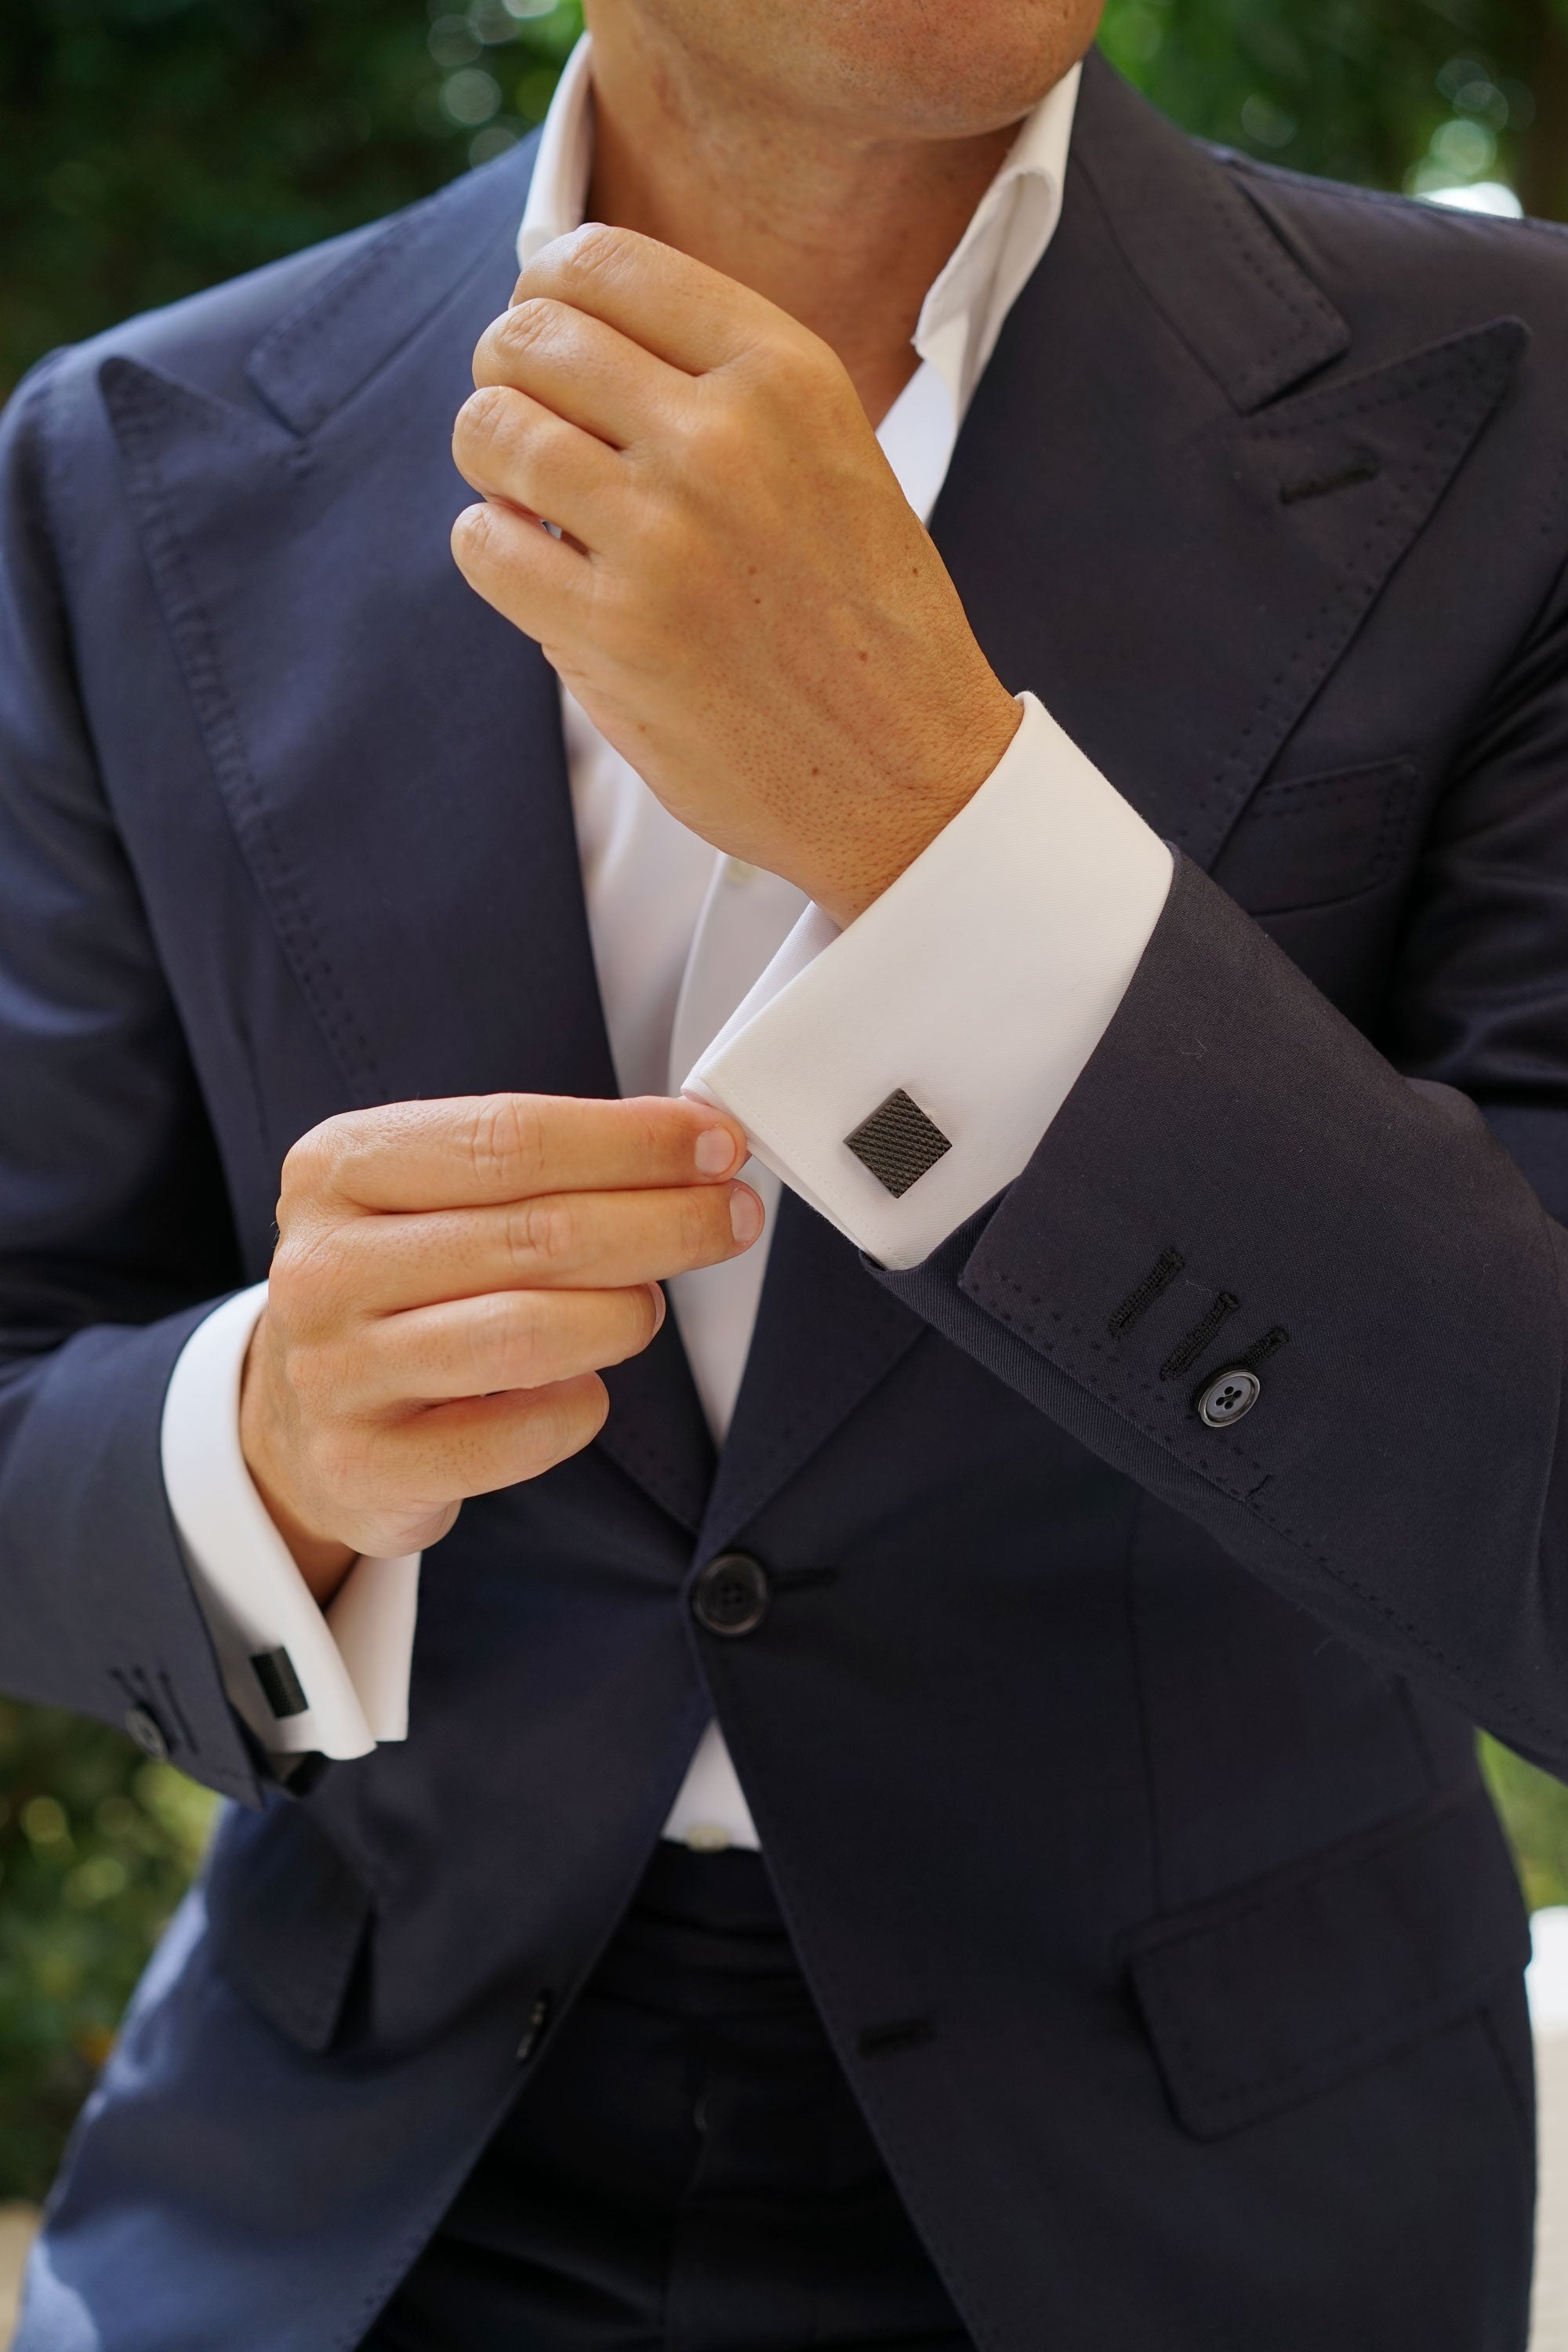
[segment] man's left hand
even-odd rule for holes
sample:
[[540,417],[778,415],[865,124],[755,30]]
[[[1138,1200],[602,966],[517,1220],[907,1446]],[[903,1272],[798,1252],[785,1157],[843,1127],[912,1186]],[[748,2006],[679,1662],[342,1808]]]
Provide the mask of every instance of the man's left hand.
[[551,245],[520,278],[511,307],[488,329],[475,353],[476,391],[458,414],[453,445],[458,469],[485,499],[458,518],[453,552],[471,586],[532,638],[594,722],[680,821],[726,852],[793,880],[840,923],[854,919],[931,842],[994,770],[1020,719],[1019,707],[985,662],[936,549],[900,491],[847,372],[828,346],[762,297],[669,247],[631,232],[590,226]]

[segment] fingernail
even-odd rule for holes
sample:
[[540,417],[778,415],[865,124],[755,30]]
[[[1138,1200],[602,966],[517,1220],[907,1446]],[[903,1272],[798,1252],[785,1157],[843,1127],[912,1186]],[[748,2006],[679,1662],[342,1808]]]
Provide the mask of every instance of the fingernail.
[[734,1140],[728,1129],[712,1127],[700,1133],[695,1145],[695,1161],[699,1172],[708,1175],[721,1175],[730,1171],[736,1164],[737,1151]]
[[667,1315],[667,1300],[661,1286],[656,1283],[649,1286],[653,1300],[655,1316],[654,1332],[656,1337],[661,1328]]
[[731,1221],[735,1240],[742,1245],[750,1244],[760,1234],[764,1220],[764,1213],[760,1199],[746,1187],[737,1186],[731,1198]]

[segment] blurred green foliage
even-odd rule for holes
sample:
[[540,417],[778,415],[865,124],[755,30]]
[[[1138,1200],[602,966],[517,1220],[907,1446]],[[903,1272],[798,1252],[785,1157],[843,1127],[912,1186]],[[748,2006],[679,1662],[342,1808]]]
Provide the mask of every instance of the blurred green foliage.
[[[541,118],[581,20],[575,0],[0,0],[0,393],[44,350],[405,205],[501,149]],[[1418,192],[1494,182],[1517,187],[1530,210],[1568,217],[1568,0],[1109,0],[1102,39],[1111,59],[1175,119],[1204,135],[1295,168]],[[197,1859],[212,1811],[205,1794],[104,1727],[0,1702],[0,2198],[40,2194],[132,1984]],[[1487,1741],[1487,1774],[1506,1814],[1531,1906],[1568,1901],[1568,1790]]]
[[0,0],[0,393],[44,350],[365,222],[423,196],[469,163],[490,156],[543,116],[562,60],[582,27],[576,0],[531,15],[537,0],[479,0],[469,9],[413,0]]
[[151,1762],[116,1732],[61,1713],[0,1703],[0,2198],[40,2195],[58,2160],[60,2143],[109,2046],[118,2018],[157,1937],[179,1899],[204,1846],[213,1800],[167,1765]]
[[1482,1769],[1513,1846],[1526,1902],[1531,1911],[1568,1904],[1568,1788],[1484,1735],[1479,1742]]
[[1527,212],[1568,218],[1568,0],[1109,0],[1102,37],[1110,58],[1173,118],[1202,135],[1295,169],[1415,193],[1495,179],[1518,189]]

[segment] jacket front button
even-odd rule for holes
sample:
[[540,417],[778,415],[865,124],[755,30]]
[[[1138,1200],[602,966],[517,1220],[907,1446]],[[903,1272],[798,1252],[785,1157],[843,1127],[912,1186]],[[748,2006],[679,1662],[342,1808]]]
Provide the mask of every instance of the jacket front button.
[[771,1596],[768,1576],[758,1561],[744,1553],[732,1552],[720,1555],[703,1568],[691,1589],[690,1604],[698,1622],[708,1632],[729,1639],[750,1634],[764,1621]]
[[1231,1426],[1249,1412],[1260,1395],[1261,1384],[1256,1373],[1245,1369],[1230,1369],[1206,1384],[1198,1400],[1199,1415],[1206,1426],[1218,1431]]

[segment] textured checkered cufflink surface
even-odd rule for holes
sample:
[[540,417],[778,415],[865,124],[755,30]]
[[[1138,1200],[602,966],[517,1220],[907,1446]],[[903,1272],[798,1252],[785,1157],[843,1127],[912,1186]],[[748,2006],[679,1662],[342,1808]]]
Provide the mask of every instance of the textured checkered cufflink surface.
[[899,1088],[843,1139],[846,1145],[891,1196],[900,1198],[952,1147],[949,1139],[902,1088]]

